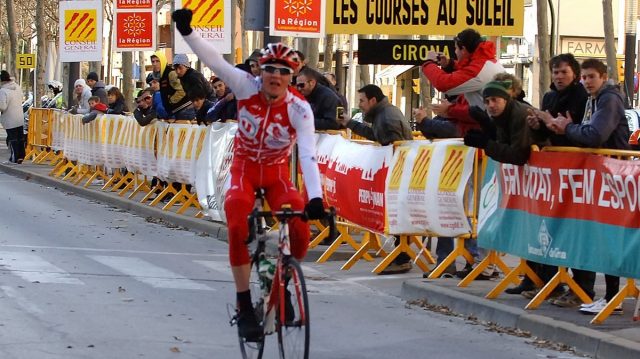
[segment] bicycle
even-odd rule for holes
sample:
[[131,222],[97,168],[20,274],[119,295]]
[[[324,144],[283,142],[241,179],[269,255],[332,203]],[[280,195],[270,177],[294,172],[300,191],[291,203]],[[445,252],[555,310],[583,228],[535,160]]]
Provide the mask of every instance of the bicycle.
[[[264,335],[257,341],[249,341],[239,336],[242,358],[247,359],[262,358],[266,336],[277,332],[280,359],[297,358],[309,359],[310,332],[309,305],[304,276],[300,264],[290,253],[290,242],[288,220],[297,217],[306,220],[304,211],[294,211],[285,205],[280,211],[261,211],[264,200],[262,194],[259,190],[256,195],[256,206],[248,217],[249,227],[249,237],[245,243],[249,244],[257,240],[255,249],[251,254],[251,285],[252,301],[258,321],[264,329]],[[267,252],[267,220],[274,217],[278,220],[278,242],[275,263]],[[327,215],[331,234],[335,233],[335,209],[329,208]],[[236,315],[229,321],[232,326],[236,324]]]

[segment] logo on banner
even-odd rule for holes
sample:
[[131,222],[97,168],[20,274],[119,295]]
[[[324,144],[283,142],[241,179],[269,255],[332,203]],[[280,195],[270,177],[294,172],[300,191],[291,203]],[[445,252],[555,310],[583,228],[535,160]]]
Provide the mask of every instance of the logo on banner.
[[451,192],[456,191],[461,180],[463,169],[465,148],[461,146],[448,146],[446,152],[445,163],[442,169],[438,190],[445,192]]
[[275,23],[274,27],[276,31],[311,32],[319,32],[321,20],[322,0],[273,0],[280,4],[275,4]]
[[563,251],[556,247],[552,248],[553,238],[549,232],[546,224],[544,220],[543,220],[539,228],[538,237],[538,247],[531,246],[529,243],[528,248],[528,253],[534,255],[545,257],[563,259],[567,259],[567,253]]
[[192,26],[200,30],[204,30],[207,28],[220,28],[216,31],[221,31],[224,24],[224,1],[218,0],[188,0],[184,3],[183,8],[191,9],[193,13]]
[[433,151],[431,146],[420,146],[418,149],[418,153],[416,157],[412,171],[410,184],[408,189],[415,190],[425,190],[431,159],[432,159]]
[[409,148],[405,147],[398,148],[398,159],[395,164],[392,170],[390,179],[389,184],[389,189],[398,190],[400,186],[403,171],[407,155]]
[[122,12],[116,13],[117,31],[117,46],[120,48],[130,48],[153,47],[153,33],[152,29],[153,19],[153,14],[150,12]]
[[97,38],[97,13],[95,9],[89,9],[85,10],[65,10],[64,27],[65,37],[66,43],[73,42],[83,43],[90,42],[96,42]]

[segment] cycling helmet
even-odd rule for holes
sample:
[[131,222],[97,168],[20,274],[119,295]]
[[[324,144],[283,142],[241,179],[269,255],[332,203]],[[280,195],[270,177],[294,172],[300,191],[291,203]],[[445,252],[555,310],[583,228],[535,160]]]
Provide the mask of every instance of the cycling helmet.
[[52,80],[48,82],[48,87],[55,90],[62,91],[63,85],[62,83],[56,80]]
[[292,70],[297,68],[299,62],[297,54],[291,48],[287,46],[282,43],[270,43],[261,51],[262,55],[260,59],[259,58],[259,63],[261,66],[266,64],[275,63],[281,64],[286,66]]

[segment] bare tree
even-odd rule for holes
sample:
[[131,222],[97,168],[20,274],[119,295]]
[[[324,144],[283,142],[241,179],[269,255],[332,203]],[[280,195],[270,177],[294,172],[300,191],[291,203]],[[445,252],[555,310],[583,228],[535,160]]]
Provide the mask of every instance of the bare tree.
[[36,16],[37,48],[36,88],[34,92],[34,98],[39,99],[45,93],[46,89],[44,81],[45,81],[45,75],[47,62],[48,40],[46,33],[46,29],[45,6],[43,1],[36,2]]
[[133,81],[133,55],[131,51],[122,52],[122,74],[123,78],[122,85],[122,92],[125,98],[125,103],[130,107],[133,102],[133,88],[134,90]]
[[550,71],[547,65],[550,59],[550,40],[548,26],[548,6],[547,1],[540,0],[536,2],[537,4],[538,35],[539,71],[539,86],[538,90],[539,94],[539,101],[542,99],[550,84]]
[[[111,65],[113,60],[112,57],[113,28],[114,14],[113,15],[114,9],[113,0],[104,0],[104,19],[109,22],[108,41],[107,57],[106,76],[107,82],[111,82],[111,78],[112,72]],[[124,58],[123,63],[124,65]]]
[[325,72],[332,72],[333,63],[334,47],[333,49],[334,41],[334,34],[326,34],[325,38],[324,55],[323,67]]
[[13,0],[6,0],[7,31],[9,40],[9,58],[7,62],[7,68],[10,73],[15,76],[16,72],[16,68],[17,42],[17,30],[14,5]]
[[603,12],[603,19],[605,43],[606,62],[609,64],[608,69],[608,75],[609,79],[613,80],[615,84],[619,83],[617,67],[616,53],[615,44],[613,24],[612,5],[612,0],[602,0]]

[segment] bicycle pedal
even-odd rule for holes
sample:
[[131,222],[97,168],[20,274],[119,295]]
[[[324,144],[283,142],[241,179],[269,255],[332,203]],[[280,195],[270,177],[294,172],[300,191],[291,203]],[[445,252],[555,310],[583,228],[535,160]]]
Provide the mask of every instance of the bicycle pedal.
[[230,326],[234,326],[237,325],[237,315],[234,315],[230,320],[229,322]]

